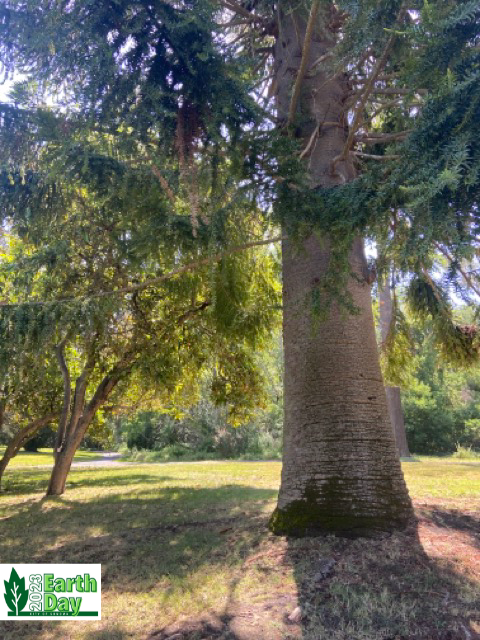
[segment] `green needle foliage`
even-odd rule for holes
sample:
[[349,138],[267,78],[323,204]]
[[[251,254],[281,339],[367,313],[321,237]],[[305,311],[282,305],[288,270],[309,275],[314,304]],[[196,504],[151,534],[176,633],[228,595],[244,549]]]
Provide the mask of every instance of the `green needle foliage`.
[[[321,3],[320,14],[332,11],[332,28],[342,35],[328,60],[319,62],[325,74],[347,73],[352,93],[345,105],[346,123],[360,123],[346,153],[354,156],[357,178],[334,188],[310,188],[297,130],[301,124],[301,114],[290,124],[278,122],[268,82],[273,72],[272,45],[277,34],[277,2],[218,3],[207,0],[180,1],[4,0],[0,7],[0,63],[7,78],[21,73],[8,104],[0,105],[0,208],[5,226],[20,240],[12,260],[2,267],[5,300],[13,306],[1,307],[2,344],[53,346],[65,339],[82,355],[98,342],[98,372],[125,358],[163,384],[172,384],[185,364],[183,353],[203,365],[214,350],[235,349],[236,357],[222,359],[223,371],[250,370],[248,351],[270,328],[277,300],[273,254],[230,250],[260,239],[280,225],[286,233],[301,238],[315,231],[332,239],[332,260],[317,305],[337,299],[354,311],[344,291],[349,272],[346,248],[359,233],[381,244],[384,264],[394,263],[401,277],[411,277],[410,299],[418,314],[431,316],[447,351],[468,362],[477,355],[476,338],[453,323],[443,288],[432,275],[437,247],[447,249],[451,259],[446,285],[465,293],[461,264],[474,259],[478,248],[478,208],[480,181],[480,63],[478,2],[413,1],[406,12],[398,0]],[[197,260],[200,267],[151,287],[148,282]],[[224,401],[234,387],[217,383],[217,393]],[[0,359],[5,371],[12,357],[6,345]],[[239,375],[235,403],[246,395]],[[304,1],[306,15],[312,3]]]

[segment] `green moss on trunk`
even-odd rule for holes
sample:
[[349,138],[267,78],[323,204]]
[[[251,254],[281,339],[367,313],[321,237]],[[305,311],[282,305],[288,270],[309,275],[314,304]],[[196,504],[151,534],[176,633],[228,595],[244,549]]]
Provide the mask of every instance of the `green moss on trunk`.
[[370,537],[406,527],[413,520],[413,512],[409,503],[398,499],[397,493],[387,486],[377,490],[377,497],[381,498],[382,509],[368,509],[368,504],[356,502],[352,496],[358,495],[354,481],[347,482],[332,478],[322,485],[320,490],[313,481],[306,486],[303,500],[293,501],[283,508],[277,508],[270,518],[269,527],[272,532],[279,535],[310,536],[332,534],[348,537]]

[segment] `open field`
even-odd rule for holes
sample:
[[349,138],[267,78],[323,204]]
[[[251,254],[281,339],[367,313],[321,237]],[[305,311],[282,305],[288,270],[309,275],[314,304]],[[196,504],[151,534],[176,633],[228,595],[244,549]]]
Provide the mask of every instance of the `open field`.
[[[279,482],[280,462],[220,462],[152,464],[72,470],[64,497],[46,500],[41,497],[49,476],[46,469],[12,469],[8,476],[7,491],[0,496],[0,562],[101,562],[103,586],[101,622],[0,623],[1,640],[36,639],[122,640],[126,639],[175,640],[275,640],[301,638],[305,640],[472,640],[480,630],[479,596],[480,564],[479,542],[480,464],[476,462],[455,462],[429,458],[403,465],[419,519],[418,535],[412,531],[373,540],[350,540],[331,537],[290,540],[269,535],[265,525],[274,505]],[[292,623],[287,618],[299,604],[302,611],[302,619]]]
[[[9,462],[9,467],[23,467],[28,466],[51,465],[53,464],[53,450],[50,448],[45,448],[43,449],[39,449],[38,452],[29,452],[22,450]],[[97,452],[83,451],[77,451],[74,458],[76,462],[95,460],[101,458],[102,454]],[[3,455],[5,450],[5,446],[0,446],[0,459]]]

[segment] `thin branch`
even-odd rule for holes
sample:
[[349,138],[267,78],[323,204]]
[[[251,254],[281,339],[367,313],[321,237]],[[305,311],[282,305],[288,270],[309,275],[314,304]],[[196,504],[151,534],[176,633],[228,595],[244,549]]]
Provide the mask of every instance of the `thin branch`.
[[40,301],[27,301],[16,303],[5,303],[1,306],[10,307],[18,307],[24,304],[37,305],[41,306],[56,303],[66,303],[74,301],[107,297],[112,295],[127,294],[146,289],[171,279],[175,277],[213,263],[218,262],[227,256],[242,252],[250,248],[280,242],[284,236],[277,236],[266,239],[249,242],[218,253],[212,256],[192,262],[155,278],[150,279],[138,284],[123,287],[118,289],[83,295],[84,296],[73,296],[50,301],[38,300]]
[[158,168],[155,164],[153,159],[147,149],[145,149],[145,154],[151,165],[150,167],[152,172],[159,181],[167,196],[171,203],[175,206],[176,202],[175,196],[170,186]]
[[316,19],[320,3],[320,0],[314,0],[311,9],[307,24],[302,53],[302,57],[295,82],[288,115],[287,126],[293,122],[296,113],[298,101],[300,96],[301,88],[306,71],[313,33]]
[[386,161],[399,159],[401,156],[397,154],[383,155],[377,155],[354,151],[353,154],[361,158],[370,159],[380,161]]
[[237,4],[234,0],[220,0],[220,5],[237,14],[241,16],[250,22],[264,22],[266,18],[262,18],[253,14],[242,6]]
[[320,124],[317,124],[314,129],[306,146],[299,155],[300,159],[302,159],[308,154],[314,143],[317,136],[318,136],[320,129]]
[[62,374],[64,391],[64,399],[58,427],[56,439],[55,454],[61,451],[65,436],[71,401],[71,383],[70,374],[66,362],[64,349],[66,343],[66,339],[63,339],[55,348],[55,350],[59,366]]
[[[334,172],[337,163],[346,159],[353,143],[355,134],[363,116],[363,110],[374,87],[375,82],[383,69],[387,61],[397,35],[394,31],[389,38],[383,51],[365,85],[362,96],[355,110],[354,118],[342,152],[332,161],[332,172]],[[403,4],[397,18],[397,23],[400,23],[406,12],[406,8]]]
[[459,272],[462,276],[467,285],[473,290],[476,295],[480,297],[480,289],[474,283],[468,273],[461,267],[459,263],[455,261],[452,255],[443,247],[439,243],[433,242],[434,246],[444,255],[451,264],[455,263],[455,267]]
[[386,144],[393,141],[399,140],[403,140],[413,131],[411,129],[400,132],[394,133],[387,133],[383,134],[379,133],[368,132],[359,136],[355,136],[355,141],[364,144]]

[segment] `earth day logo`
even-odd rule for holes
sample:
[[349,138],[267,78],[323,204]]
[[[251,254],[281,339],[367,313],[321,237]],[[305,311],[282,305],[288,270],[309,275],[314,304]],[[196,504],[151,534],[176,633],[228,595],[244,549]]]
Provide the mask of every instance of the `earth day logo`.
[[0,585],[3,580],[4,588],[3,599],[6,604],[0,599],[0,620],[27,620],[31,617],[41,617],[45,619],[58,619],[64,617],[101,619],[101,564],[22,564],[10,565],[0,564]]
[[18,616],[21,611],[25,608],[28,600],[29,590],[25,588],[25,578],[20,578],[14,568],[12,568],[9,581],[4,580],[5,589],[4,598],[7,605],[14,615]]

